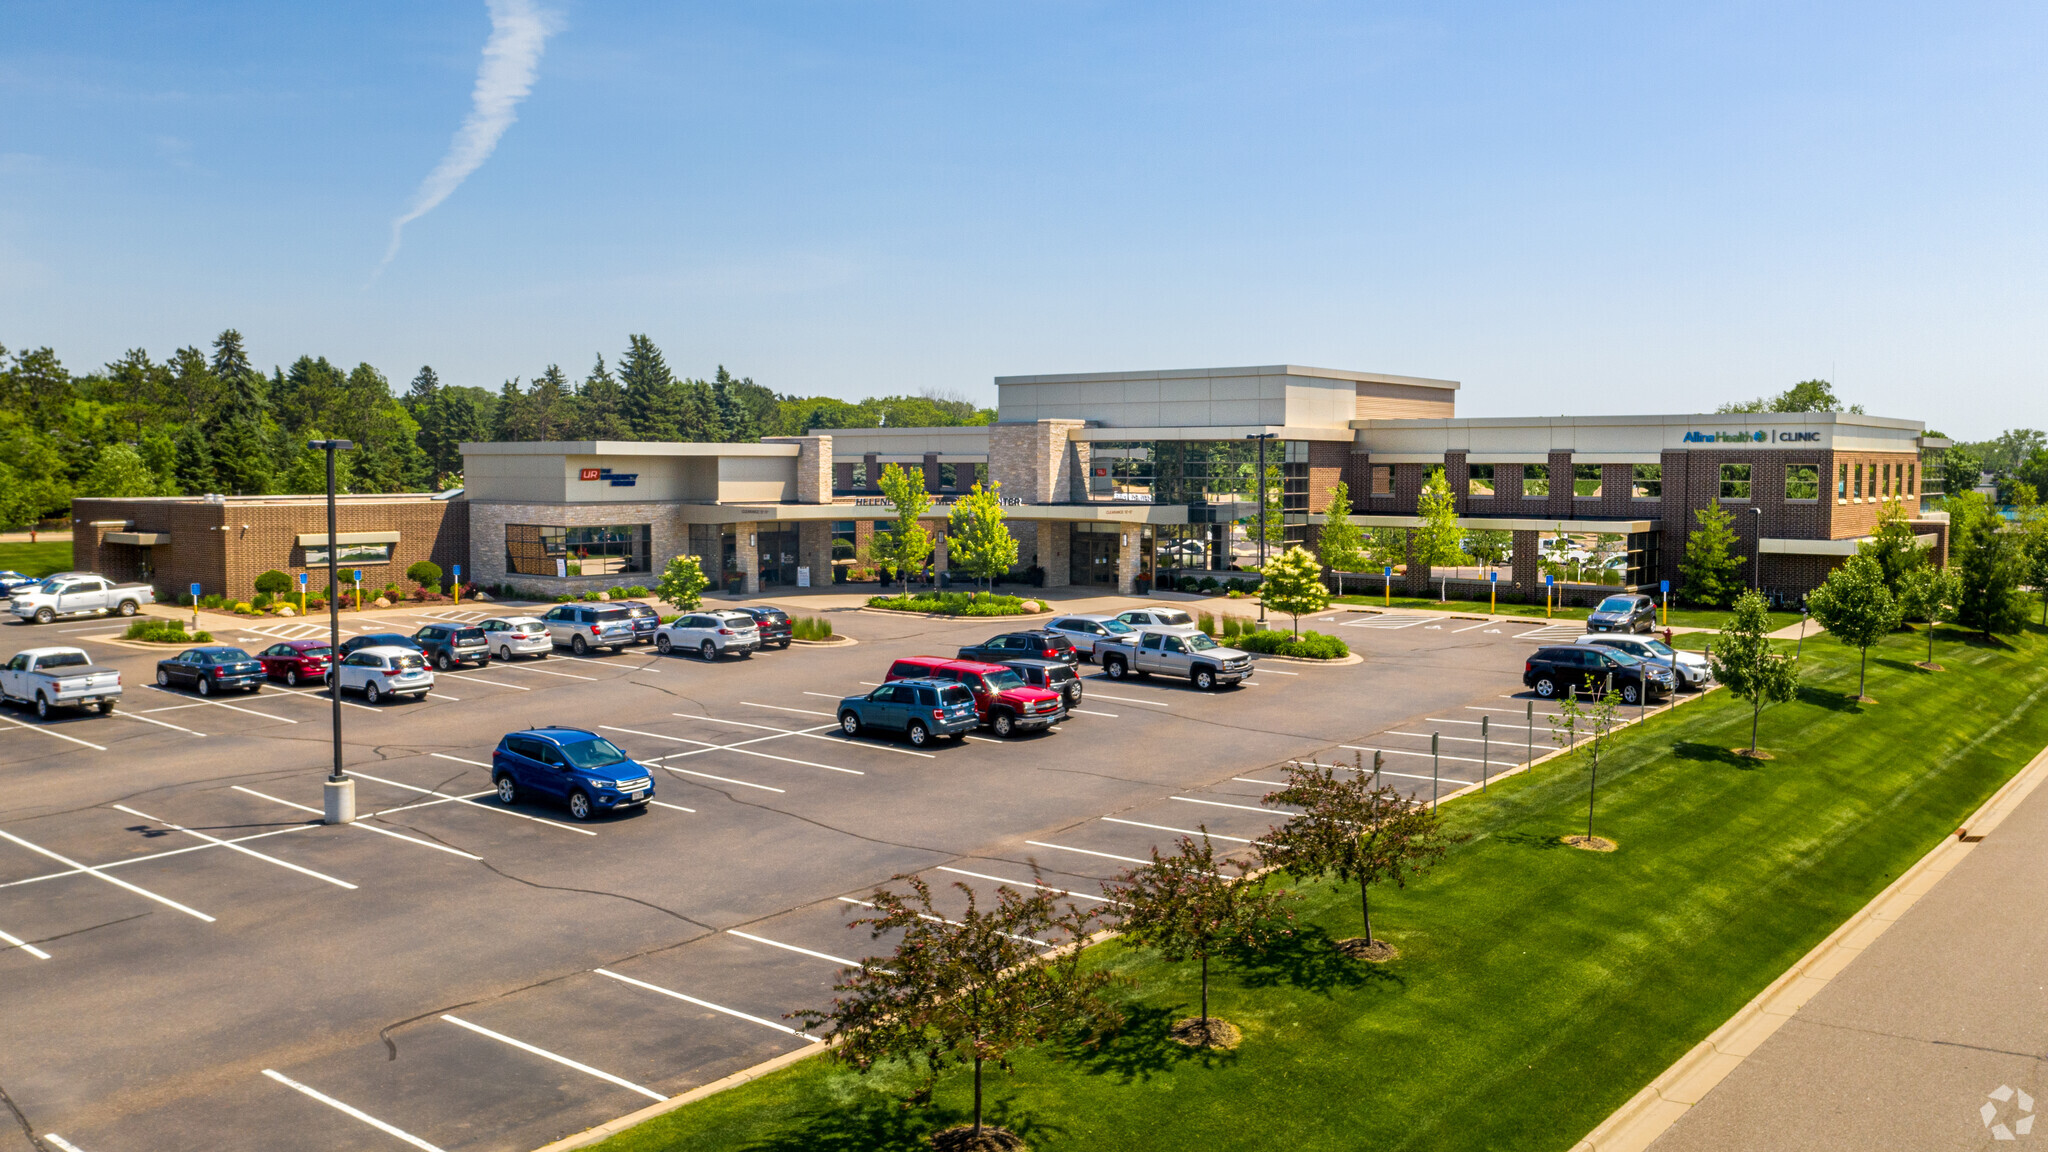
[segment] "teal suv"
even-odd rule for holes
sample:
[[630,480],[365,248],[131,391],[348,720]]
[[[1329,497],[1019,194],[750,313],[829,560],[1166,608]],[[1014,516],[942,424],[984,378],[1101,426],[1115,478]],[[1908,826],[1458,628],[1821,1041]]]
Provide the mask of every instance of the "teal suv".
[[870,730],[906,733],[909,743],[922,747],[937,735],[961,740],[980,723],[972,693],[959,683],[920,679],[887,682],[865,695],[848,696],[841,701],[837,710],[841,730],[848,736],[858,736]]

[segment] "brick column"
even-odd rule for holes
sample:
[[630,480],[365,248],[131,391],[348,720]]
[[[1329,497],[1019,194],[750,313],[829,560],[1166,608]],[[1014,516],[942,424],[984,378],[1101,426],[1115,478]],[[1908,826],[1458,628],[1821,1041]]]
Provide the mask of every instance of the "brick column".
[[1071,587],[1071,530],[1068,522],[1042,521],[1038,523],[1038,546],[1039,562],[1045,571],[1044,586],[1048,588]]
[[876,453],[868,453],[863,456],[865,476],[865,490],[869,492],[879,492],[879,480],[881,472],[881,466]]
[[1466,451],[1450,451],[1445,453],[1445,478],[1455,498],[1455,509],[1460,516],[1470,515],[1469,502],[1469,483],[1470,475]]
[[939,494],[942,489],[942,474],[938,453],[926,452],[923,458],[922,471],[926,493]]
[[743,593],[749,595],[759,594],[760,588],[757,537],[759,525],[753,522],[743,522],[735,525],[735,562],[743,577]]
[[933,573],[933,581],[935,585],[942,583],[941,578],[948,570],[948,542],[943,530],[927,529],[933,532],[933,551],[932,555]]
[[1541,575],[1538,565],[1538,547],[1539,533],[1532,530],[1516,530],[1512,532],[1511,551],[1511,574],[1514,588],[1527,603],[1541,598]]
[[1136,593],[1135,581],[1138,571],[1141,547],[1137,525],[1122,527],[1118,535],[1119,546],[1117,567],[1118,577],[1118,590],[1120,594],[1131,595]]
[[1546,505],[1547,514],[1556,519],[1569,519],[1574,517],[1572,455],[1569,451],[1552,451],[1547,454],[1550,480],[1550,495]]
[[826,520],[801,521],[798,526],[798,546],[799,564],[809,568],[812,587],[829,587],[832,583],[831,545],[832,539],[831,523]]
[[833,466],[834,470],[834,487],[838,490],[851,490],[854,486],[854,464],[850,462],[835,462]]

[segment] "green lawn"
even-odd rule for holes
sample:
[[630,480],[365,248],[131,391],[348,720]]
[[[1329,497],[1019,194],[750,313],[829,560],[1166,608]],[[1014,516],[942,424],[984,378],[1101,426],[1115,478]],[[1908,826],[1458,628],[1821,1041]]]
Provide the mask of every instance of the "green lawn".
[[72,567],[72,543],[67,541],[16,542],[0,542],[0,570],[15,570],[32,577],[46,576],[54,572],[67,570]]
[[[1488,601],[1456,600],[1441,601],[1430,598],[1392,597],[1391,608],[1399,609],[1434,610],[1486,613],[1489,608]],[[1732,613],[1724,610],[1675,608],[1669,612],[1669,623],[1675,626],[1720,628]],[[1492,608],[1495,613],[1544,619],[1545,613],[1541,604],[1533,606],[1503,601]],[[1386,601],[1381,596],[1347,596],[1333,599],[1331,603],[1369,607],[1387,607]],[[1583,607],[1561,607],[1551,610],[1550,618],[1562,620],[1585,620],[1591,609]],[[1799,613],[1775,612],[1770,614],[1772,629],[1798,623]]]
[[[1948,673],[1919,672],[1924,634],[1898,634],[1871,655],[1870,691],[1881,703],[1854,707],[1856,654],[1830,638],[1807,640],[1802,698],[1764,713],[1762,743],[1777,759],[1757,764],[1728,754],[1748,738],[1748,709],[1722,692],[1616,737],[1601,761],[1597,831],[1622,845],[1611,856],[1566,849],[1556,838],[1584,829],[1587,775],[1583,751],[1447,807],[1449,821],[1474,835],[1435,873],[1406,890],[1375,894],[1376,926],[1404,955],[1383,967],[1336,959],[1327,938],[1357,933],[1356,890],[1311,886],[1299,943],[1269,962],[1223,966],[1212,993],[1217,1012],[1245,1028],[1244,1046],[1229,1055],[1193,1056],[1162,1038],[1167,1024],[1193,1008],[1192,965],[1169,965],[1112,941],[1095,958],[1134,979],[1128,1029],[1106,1049],[1049,1048],[1025,1055],[1012,1077],[991,1080],[991,1112],[1041,1149],[1566,1149],[1721,1022],[1941,839],[2048,740],[2048,634],[2036,625],[2010,643],[1985,644],[1944,629],[1937,652]],[[608,1151],[913,1149],[934,1128],[961,1120],[967,1100],[962,1076],[943,1081],[932,1109],[904,1109],[882,1090],[901,1084],[857,1075],[820,1057],[656,1119],[603,1145]]]

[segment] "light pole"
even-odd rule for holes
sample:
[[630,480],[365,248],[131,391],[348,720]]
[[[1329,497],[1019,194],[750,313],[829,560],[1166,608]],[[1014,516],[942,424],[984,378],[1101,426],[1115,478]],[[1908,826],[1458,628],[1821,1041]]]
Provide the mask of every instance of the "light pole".
[[332,728],[332,770],[324,785],[324,822],[328,824],[350,823],[355,819],[354,781],[346,776],[343,761],[341,706],[339,692],[338,557],[335,464],[337,451],[354,449],[353,443],[345,440],[323,440],[308,442],[308,448],[325,451],[327,488],[327,550],[329,581],[330,649],[328,675]]
[[1760,566],[1762,537],[1761,535],[1763,510],[1759,507],[1751,507],[1754,518],[1753,588],[1760,594]]
[[[1257,465],[1258,484],[1259,564],[1263,583],[1263,570],[1267,564],[1268,519],[1267,512],[1266,443],[1277,437],[1276,433],[1247,434],[1246,438],[1256,441],[1258,450]],[[1263,596],[1260,597],[1260,623],[1266,621],[1266,611]]]

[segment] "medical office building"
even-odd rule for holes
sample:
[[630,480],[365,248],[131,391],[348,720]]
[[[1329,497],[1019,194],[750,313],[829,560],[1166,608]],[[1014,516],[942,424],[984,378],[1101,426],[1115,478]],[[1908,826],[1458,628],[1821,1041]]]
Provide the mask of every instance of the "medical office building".
[[[875,482],[891,462],[920,475],[935,501],[927,525],[940,539],[933,567],[945,571],[944,519],[952,500],[978,479],[1000,483],[1024,571],[1048,587],[1093,586],[1133,593],[1184,574],[1224,573],[1257,561],[1245,524],[1256,517],[1261,454],[1280,471],[1282,530],[1289,543],[1313,543],[1339,480],[1350,488],[1352,521],[1368,528],[1412,528],[1426,476],[1441,467],[1465,527],[1510,532],[1512,559],[1498,587],[1504,599],[1541,600],[1540,541],[1556,536],[1613,540],[1620,554],[1604,584],[1577,589],[1580,598],[1675,578],[1697,511],[1717,503],[1731,512],[1747,577],[1782,597],[1809,590],[1871,533],[1883,502],[1898,499],[1926,543],[1945,546],[1945,517],[1919,511],[1932,472],[1921,457],[1946,447],[1917,422],[1841,413],[1510,418],[1459,418],[1455,381],[1279,365],[1258,367],[998,378],[998,422],[982,427],[839,429],[745,444],[616,442],[464,444],[469,564],[475,579],[543,592],[571,592],[651,582],[671,555],[694,553],[719,583],[747,593],[829,582],[889,514]],[[1408,586],[1419,591],[1428,576],[1410,565]]]

